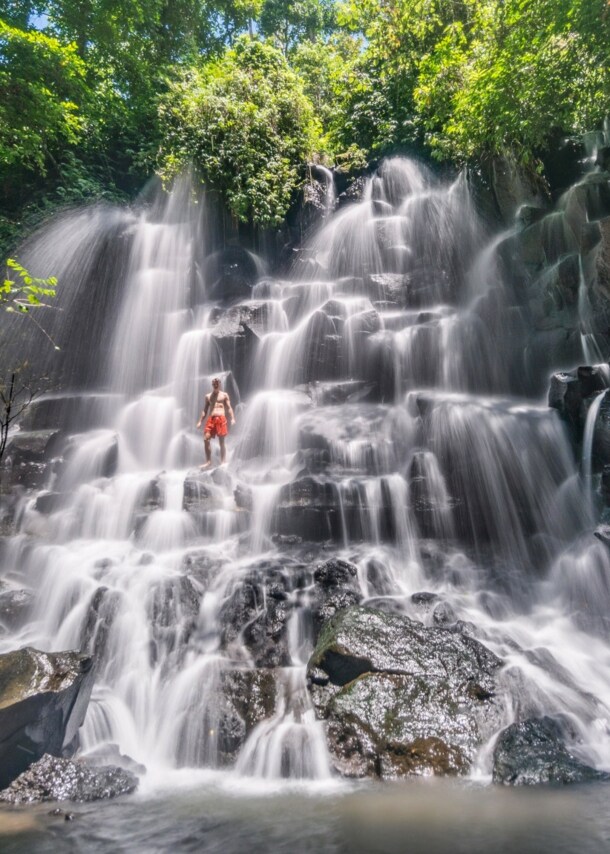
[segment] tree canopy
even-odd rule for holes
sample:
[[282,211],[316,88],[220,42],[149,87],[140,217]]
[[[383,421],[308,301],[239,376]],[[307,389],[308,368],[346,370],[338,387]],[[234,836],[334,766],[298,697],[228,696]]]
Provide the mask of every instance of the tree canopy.
[[347,166],[396,151],[414,151],[459,163],[506,152],[527,164],[538,163],[558,133],[569,135],[598,127],[610,110],[610,8],[605,0],[146,0],[0,0],[0,177],[4,191],[0,219],[19,227],[26,208],[107,195],[133,195],[156,167],[166,179],[190,160],[209,184],[220,190],[234,214],[266,226],[279,222],[294,190],[304,178],[303,160],[310,157]]
[[196,164],[207,184],[222,193],[231,211],[241,220],[250,220],[263,225],[278,225],[286,214],[294,191],[298,184],[300,168],[314,153],[319,132],[311,102],[304,94],[301,81],[289,67],[282,53],[272,46],[246,36],[241,38],[219,60],[185,70],[178,80],[172,83],[160,106],[160,114],[164,130],[160,157],[161,173],[170,178],[191,162]]

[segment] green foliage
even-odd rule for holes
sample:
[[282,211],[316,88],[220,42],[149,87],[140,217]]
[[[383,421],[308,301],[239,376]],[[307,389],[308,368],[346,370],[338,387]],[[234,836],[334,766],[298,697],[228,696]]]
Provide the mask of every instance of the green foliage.
[[305,40],[312,42],[322,35],[330,33],[335,28],[336,12],[334,0],[263,0],[258,21],[258,27],[261,34],[275,42],[286,54]]
[[478,158],[485,153],[511,152],[524,161],[531,160],[535,152],[543,151],[556,130],[577,134],[600,124],[610,104],[610,16],[604,0],[528,0],[491,0],[484,4],[474,4],[469,28],[448,28],[443,36],[423,60],[415,99],[419,115],[428,132],[428,142],[436,155],[460,160]]
[[[6,263],[7,269],[7,274],[0,288],[0,305],[4,305],[6,312],[18,311],[22,313],[28,313],[32,307],[43,306],[42,297],[54,297],[56,293],[57,279],[53,277],[43,278],[35,277],[14,259],[8,259]],[[9,270],[12,271],[13,278],[9,278]]]
[[217,61],[186,70],[170,87],[160,106],[160,116],[164,134],[160,156],[160,170],[165,180],[171,179],[192,161],[207,184],[220,191],[232,213],[242,221],[250,220],[262,226],[278,225],[284,217],[295,189],[304,178],[302,167],[315,148],[319,132],[312,105],[304,93],[302,83],[288,65],[282,53],[268,44],[246,36],[241,38]]
[[359,64],[356,84],[351,90],[354,103],[345,131],[375,152],[416,143],[427,145],[437,157],[463,161],[509,151],[525,162],[544,149],[557,130],[574,134],[599,125],[610,105],[610,12],[604,0],[429,0],[349,0],[340,7],[341,24],[364,35],[367,43]]
[[6,263],[7,270],[3,281],[0,285],[0,307],[4,308],[6,312],[24,314],[28,315],[56,350],[60,349],[30,312],[34,309],[49,305],[42,300],[52,298],[56,296],[57,279],[54,277],[42,278],[36,277],[14,259],[8,259]]
[[[304,175],[304,160],[312,157],[349,166],[396,151],[425,149],[438,158],[461,162],[509,152],[527,164],[535,161],[559,132],[572,135],[597,127],[610,111],[610,9],[607,0],[111,0],[0,0],[0,246],[15,245],[23,230],[53,208],[101,197],[112,198],[133,196],[156,166],[167,180],[193,160],[208,184],[219,190],[236,217],[271,226],[279,223]],[[45,30],[31,28],[33,19]]]
[[7,184],[26,169],[42,176],[46,174],[49,164],[64,146],[76,143],[83,133],[83,119],[79,112],[78,104],[83,94],[84,65],[73,45],[62,45],[58,40],[33,31],[24,31],[8,25],[0,20],[0,179]]

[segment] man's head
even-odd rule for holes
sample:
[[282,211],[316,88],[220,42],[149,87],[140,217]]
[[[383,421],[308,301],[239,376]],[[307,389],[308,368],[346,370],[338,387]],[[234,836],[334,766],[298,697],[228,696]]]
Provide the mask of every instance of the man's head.
[[214,391],[219,391],[221,387],[221,380],[217,377],[212,380],[212,387]]

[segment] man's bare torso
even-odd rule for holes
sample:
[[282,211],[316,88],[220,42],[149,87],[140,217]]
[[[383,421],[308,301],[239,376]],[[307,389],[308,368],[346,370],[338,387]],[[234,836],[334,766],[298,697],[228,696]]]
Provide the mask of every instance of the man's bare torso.
[[219,416],[225,416],[225,406],[229,401],[229,397],[227,393],[219,390],[215,396],[214,393],[206,394],[206,404],[208,404],[208,417]]

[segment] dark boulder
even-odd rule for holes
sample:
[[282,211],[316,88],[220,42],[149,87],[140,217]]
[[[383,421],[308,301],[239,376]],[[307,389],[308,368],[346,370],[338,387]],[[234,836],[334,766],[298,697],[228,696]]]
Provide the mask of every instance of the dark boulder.
[[302,348],[299,353],[295,355],[295,363],[291,366],[294,373],[293,379],[295,384],[338,379],[341,371],[341,351],[343,339],[342,334],[344,322],[342,315],[333,314],[335,303],[331,301],[326,305],[312,313],[302,333]]
[[510,725],[500,735],[496,743],[493,756],[493,782],[509,785],[535,785],[547,783],[563,784],[584,782],[594,780],[610,779],[610,775],[600,772],[576,759],[565,747],[561,728],[557,721],[548,717],[537,719],[531,719]]
[[151,657],[156,661],[160,650],[182,656],[186,653],[186,644],[196,628],[202,596],[201,588],[189,577],[183,575],[165,578],[150,588],[147,604],[147,612],[152,631]]
[[293,608],[289,595],[292,583],[281,566],[262,563],[237,579],[219,614],[222,646],[232,652],[236,658],[243,657],[240,647],[244,647],[258,667],[287,666],[290,662],[288,646],[287,624]]
[[6,455],[15,467],[21,463],[42,462],[49,456],[60,448],[64,437],[61,431],[50,429],[43,429],[34,431],[25,431],[21,430],[13,435],[7,444]]
[[358,403],[370,400],[378,395],[378,387],[376,383],[362,380],[340,380],[325,382],[316,382],[306,387],[308,393],[318,407],[349,403]]
[[238,483],[233,492],[235,503],[238,508],[242,510],[252,511],[253,507],[253,494],[250,487],[242,483]]
[[34,504],[34,508],[38,513],[45,514],[50,514],[55,512],[61,508],[65,499],[65,494],[47,491],[42,491],[37,497]]
[[25,623],[32,605],[34,597],[30,591],[20,589],[18,590],[5,590],[0,593],[0,625],[7,629],[14,630],[21,627]]
[[260,337],[245,323],[236,324],[231,320],[222,320],[211,329],[223,364],[231,366],[230,385],[228,377],[223,380],[223,389],[229,393],[233,406],[239,401],[239,395],[231,390],[239,388],[241,392],[247,390],[252,379],[253,367],[256,363]]
[[548,396],[549,407],[556,409],[561,416],[571,427],[578,441],[582,438],[588,408],[595,396],[608,387],[604,374],[598,366],[581,366],[575,370],[568,372],[557,372],[552,376]]
[[251,294],[251,290],[262,272],[256,256],[239,246],[230,246],[208,256],[205,261],[204,273],[209,299],[227,301],[247,297]]
[[136,775],[142,775],[146,773],[146,767],[129,756],[120,752],[119,744],[114,743],[104,743],[94,748],[79,756],[79,759],[96,768],[110,765],[130,772]]
[[24,415],[22,425],[24,429],[37,431],[42,430],[51,430],[56,431],[60,428],[66,430],[83,431],[106,424],[113,409],[108,406],[110,394],[87,394],[50,394],[40,396],[29,405]]
[[610,464],[610,395],[606,394],[602,397],[595,423],[592,451],[592,458],[593,470],[596,472],[603,471],[604,467]]
[[95,654],[95,669],[101,668],[107,661],[107,652],[110,633],[121,606],[122,600],[122,594],[118,591],[102,586],[96,589],[91,597],[81,628],[80,641],[80,648]]
[[78,731],[84,719],[93,683],[92,658],[75,652],[44,653],[28,647],[0,656],[0,787],[4,787],[47,752],[56,755],[75,750],[78,740]]
[[355,565],[339,559],[332,559],[317,566],[314,572],[314,591],[312,599],[312,614],[315,636],[317,637],[323,625],[339,611],[360,603],[363,597],[358,582],[358,571]]
[[12,804],[19,804],[49,801],[63,801],[88,802],[115,797],[135,791],[138,784],[138,778],[128,770],[112,766],[95,768],[82,761],[73,761],[50,755],[45,755],[11,783],[9,787],[0,792],[0,801]]
[[187,512],[211,510],[218,506],[218,491],[212,483],[208,473],[198,473],[189,473],[184,482],[183,489],[183,501],[182,508]]
[[438,626],[449,626],[455,624],[457,620],[455,612],[451,605],[447,602],[439,602],[434,609],[432,615],[433,623]]
[[234,762],[241,748],[254,728],[262,721],[273,716],[277,702],[277,687],[274,670],[261,668],[259,669],[246,669],[226,670],[221,673],[220,678],[218,705],[219,712],[218,731],[218,751],[220,765],[226,765]]
[[287,484],[281,488],[272,523],[273,533],[281,535],[297,535],[307,540],[318,541],[331,539],[338,540],[342,537],[341,515],[337,487],[333,481],[317,477],[306,476]]
[[339,612],[323,629],[308,666],[309,685],[316,713],[325,720],[329,748],[335,767],[344,776],[393,778],[414,774],[462,774],[468,771],[480,746],[490,737],[501,721],[502,705],[494,698],[497,691],[496,677],[502,661],[473,638],[441,628],[428,628],[402,615],[355,607]]

